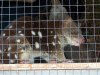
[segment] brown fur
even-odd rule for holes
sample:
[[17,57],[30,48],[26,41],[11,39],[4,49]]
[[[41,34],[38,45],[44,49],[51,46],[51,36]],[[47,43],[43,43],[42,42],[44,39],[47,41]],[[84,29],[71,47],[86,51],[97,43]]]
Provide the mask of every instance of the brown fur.
[[[14,59],[13,56],[14,58],[15,53],[14,52],[17,52],[19,61],[18,60],[18,64],[19,62],[24,60],[28,60],[28,56],[30,60],[30,62],[32,58],[30,57],[38,57],[38,56],[42,57],[49,62],[53,61],[51,60],[56,60],[56,62],[62,62],[66,61],[66,59],[64,55],[64,51],[62,50],[64,46],[68,44],[67,36],[68,37],[71,39],[70,35],[71,36],[72,36],[72,41],[75,41],[76,42],[73,38],[78,39],[78,34],[81,38],[81,32],[78,32],[76,25],[69,16],[69,18],[68,18],[64,21],[42,21],[44,20],[38,21],[40,20],[36,21],[33,21],[32,17],[28,16],[27,16],[19,18],[17,21],[15,21],[11,22],[11,25],[10,25],[6,28],[4,30],[2,33],[3,33],[1,36],[1,37],[3,40],[1,41],[2,46],[0,47],[2,48],[3,45],[3,51],[4,52],[8,53],[8,47],[10,44],[12,48],[11,51],[13,54],[11,54],[12,58],[9,59],[13,59]],[[18,46],[20,46],[20,44],[13,41],[16,41],[16,38],[19,38],[20,39],[22,43],[24,43],[29,46],[27,50],[26,54],[24,54],[25,52],[22,53],[21,51],[23,48],[21,44],[21,49],[19,48],[18,50]],[[9,58],[8,58],[7,54],[4,53],[4,57],[2,57],[8,60]],[[38,34],[39,30],[42,34],[42,38],[40,38]],[[39,46],[38,50],[35,45],[36,42],[38,42]],[[34,31],[36,35],[32,35],[31,31]],[[74,30],[71,30],[71,27],[74,27]],[[22,34],[25,36],[20,36],[20,34]],[[21,33],[18,33],[18,31],[21,31]],[[9,61],[5,62],[3,63],[8,63]],[[5,35],[6,36],[2,36],[4,33]],[[8,37],[12,37],[10,38],[8,40]],[[23,59],[24,55],[26,55],[25,58],[24,57]],[[56,38],[54,38],[55,36],[56,34]],[[28,52],[30,53],[27,54],[27,52]],[[12,27],[12,28],[9,27],[13,26]],[[6,51],[4,51],[5,50],[6,48]],[[7,45],[4,45],[5,44]]]

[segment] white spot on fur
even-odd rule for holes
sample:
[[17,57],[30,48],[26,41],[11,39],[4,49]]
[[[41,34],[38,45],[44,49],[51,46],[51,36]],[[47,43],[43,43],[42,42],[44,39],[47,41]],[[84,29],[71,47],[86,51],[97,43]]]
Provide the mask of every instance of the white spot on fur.
[[3,36],[7,35],[5,34],[4,32]]
[[10,52],[6,55],[9,57],[10,57]]
[[61,44],[60,40],[59,42],[58,40],[58,44]]
[[52,43],[54,47],[56,45],[53,41]]
[[39,47],[39,43],[37,42],[35,42],[35,46],[37,50]]
[[9,46],[8,49],[9,52],[11,50],[11,46]]
[[57,35],[54,35],[54,39],[58,38],[57,37]]
[[15,53],[15,57],[17,60],[18,57]]
[[24,36],[24,34],[20,34],[20,36]]
[[42,34],[39,30],[38,34],[39,38],[42,38]]
[[10,63],[14,63],[15,61],[11,59],[10,58]]
[[6,49],[3,50],[6,51]]
[[18,31],[18,33],[22,33],[22,31]]
[[17,39],[16,42],[19,43],[22,41],[19,39]]
[[32,35],[36,35],[37,34],[33,31],[31,31]]
[[8,27],[11,29],[12,27],[12,25]]
[[53,33],[53,31],[49,31],[52,33]]

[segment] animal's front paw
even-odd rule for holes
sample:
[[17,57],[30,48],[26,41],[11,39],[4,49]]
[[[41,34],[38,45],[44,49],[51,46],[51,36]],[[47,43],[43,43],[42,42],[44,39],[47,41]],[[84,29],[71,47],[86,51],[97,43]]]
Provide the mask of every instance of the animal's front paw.
[[74,63],[74,61],[70,59],[66,59],[65,62],[66,63]]

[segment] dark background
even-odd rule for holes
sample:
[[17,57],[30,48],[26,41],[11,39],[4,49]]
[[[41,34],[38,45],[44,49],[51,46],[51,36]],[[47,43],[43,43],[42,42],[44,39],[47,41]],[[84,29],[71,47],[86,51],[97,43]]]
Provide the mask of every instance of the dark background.
[[[2,29],[6,27],[9,23],[11,21],[16,19],[21,16],[26,15],[30,15],[34,17],[39,13],[39,7],[40,5],[40,12],[44,13],[48,11],[49,11],[50,7],[51,9],[50,3],[51,5],[51,1],[49,0],[40,0],[40,2],[41,1],[39,5],[39,1],[39,0],[36,0],[36,2],[31,3],[33,4],[29,3],[20,2],[16,2],[12,1],[14,2],[6,1],[0,1],[0,29]],[[84,8],[84,0],[63,0],[63,3],[61,0],[61,2],[64,6],[64,8],[65,6],[67,10],[73,19],[76,20],[82,18],[82,16],[83,14],[81,13],[85,13],[82,11],[86,10]],[[73,6],[68,6],[71,5]],[[46,6],[47,5],[49,6]]]

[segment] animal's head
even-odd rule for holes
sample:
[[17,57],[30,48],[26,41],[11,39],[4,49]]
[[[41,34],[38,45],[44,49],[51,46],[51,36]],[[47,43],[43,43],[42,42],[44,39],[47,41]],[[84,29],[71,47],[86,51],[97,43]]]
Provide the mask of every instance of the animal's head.
[[77,25],[69,16],[69,19],[68,17],[64,23],[64,29],[62,30],[65,40],[67,40],[67,44],[73,45],[76,46],[80,46],[80,44],[84,43],[84,38],[80,29],[79,30],[79,25]]

